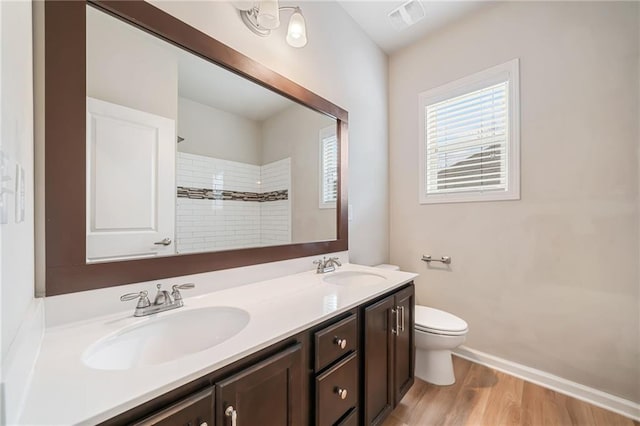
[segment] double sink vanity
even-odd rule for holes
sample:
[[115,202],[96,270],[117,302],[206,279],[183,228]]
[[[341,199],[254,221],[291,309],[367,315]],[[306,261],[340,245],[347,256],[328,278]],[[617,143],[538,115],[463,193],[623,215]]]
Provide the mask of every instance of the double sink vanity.
[[388,414],[413,382],[413,338],[414,274],[346,264],[333,272],[318,274],[315,270],[191,297],[184,295],[184,307],[142,317],[133,317],[135,302],[131,300],[129,311],[51,328],[46,331],[21,420],[25,424],[65,424],[262,425],[275,424],[290,425],[377,424]]
[[[317,256],[348,252],[348,112],[144,0],[44,1],[44,114],[46,295],[73,301],[52,303],[86,315],[46,329],[20,418],[20,424],[248,426],[263,425],[368,425],[381,423],[413,383],[414,355],[414,274],[347,264]],[[282,261],[298,262],[293,270],[273,265],[281,278],[222,283],[211,275],[227,269],[243,276],[256,276],[240,268]],[[118,285],[136,283],[118,295],[129,308],[123,312],[121,304],[91,316],[91,308],[78,302],[85,297],[114,296]],[[174,291],[157,288],[152,287],[158,280],[169,281]]]

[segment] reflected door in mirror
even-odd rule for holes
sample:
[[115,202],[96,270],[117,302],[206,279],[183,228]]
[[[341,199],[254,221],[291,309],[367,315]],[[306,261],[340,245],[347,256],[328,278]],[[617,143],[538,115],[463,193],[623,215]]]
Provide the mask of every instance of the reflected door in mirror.
[[87,262],[93,262],[174,254],[174,234],[175,212],[174,203],[175,121],[164,117],[92,98],[87,99]]

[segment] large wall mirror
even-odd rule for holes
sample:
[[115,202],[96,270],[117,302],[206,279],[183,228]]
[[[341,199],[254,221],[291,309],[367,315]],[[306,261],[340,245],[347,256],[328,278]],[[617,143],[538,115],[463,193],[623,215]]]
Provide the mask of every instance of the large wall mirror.
[[347,112],[143,1],[49,2],[45,5],[45,118],[47,295],[58,294],[325,253],[347,249],[346,198],[346,140]]

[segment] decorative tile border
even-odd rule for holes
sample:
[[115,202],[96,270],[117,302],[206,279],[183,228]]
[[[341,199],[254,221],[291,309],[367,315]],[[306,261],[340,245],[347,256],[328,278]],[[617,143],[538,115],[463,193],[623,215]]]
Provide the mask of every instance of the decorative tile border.
[[218,200],[250,201],[257,202],[262,202],[286,200],[288,199],[288,190],[281,190],[262,193],[224,190],[201,188],[185,187],[177,186],[177,197],[180,198],[199,199]]

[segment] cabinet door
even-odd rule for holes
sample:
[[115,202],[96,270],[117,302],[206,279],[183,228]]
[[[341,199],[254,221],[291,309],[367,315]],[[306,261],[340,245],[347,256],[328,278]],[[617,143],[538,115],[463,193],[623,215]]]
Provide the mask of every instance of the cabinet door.
[[398,321],[394,335],[394,406],[397,405],[412,385],[414,381],[414,359],[415,355],[414,334],[414,287],[413,285],[396,293],[395,298],[395,309]]
[[301,352],[302,344],[296,344],[259,363],[252,366],[223,381],[216,384],[216,426],[294,426],[303,425],[302,398],[308,398],[308,393],[303,390]]
[[182,400],[140,421],[133,424],[133,426],[213,426],[214,422],[213,407],[214,409],[213,392],[213,388],[209,388]]
[[366,425],[377,424],[383,420],[393,408],[393,382],[392,377],[393,367],[393,340],[392,329],[394,325],[394,318],[392,312],[394,305],[394,297],[390,296],[364,309],[364,402],[363,414]]

